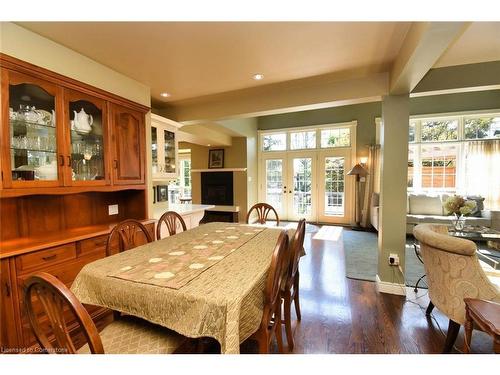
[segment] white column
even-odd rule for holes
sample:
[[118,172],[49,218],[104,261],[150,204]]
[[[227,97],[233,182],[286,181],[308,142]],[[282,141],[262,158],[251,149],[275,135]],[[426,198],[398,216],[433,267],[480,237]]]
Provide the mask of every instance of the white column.
[[405,256],[407,193],[407,171],[408,149],[409,115],[409,94],[384,96],[382,100],[382,124],[380,134],[381,149],[380,208],[378,247],[378,271],[377,280],[379,291],[396,294],[404,294],[404,289],[395,284],[404,284],[404,276],[398,267],[389,265],[389,254],[398,254],[401,268],[404,273]]

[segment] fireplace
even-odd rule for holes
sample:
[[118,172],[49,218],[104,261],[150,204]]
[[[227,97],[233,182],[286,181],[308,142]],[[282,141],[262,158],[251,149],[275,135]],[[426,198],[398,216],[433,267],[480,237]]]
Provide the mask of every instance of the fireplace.
[[202,204],[208,204],[230,206],[234,205],[233,192],[233,172],[201,172],[201,196]]
[[238,222],[238,212],[231,207],[234,203],[233,190],[233,172],[201,172],[201,203],[219,206],[230,206],[228,207],[219,207],[213,210],[206,210],[203,218],[200,222],[200,224],[211,222]]

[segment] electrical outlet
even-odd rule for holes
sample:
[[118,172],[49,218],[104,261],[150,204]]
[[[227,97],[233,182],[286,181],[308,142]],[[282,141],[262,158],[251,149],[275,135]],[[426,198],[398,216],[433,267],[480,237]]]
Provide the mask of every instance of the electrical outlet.
[[394,266],[399,266],[399,256],[396,254],[391,254],[393,253],[389,254],[389,265]]
[[114,204],[116,205],[108,205],[108,214],[111,215],[117,215],[118,213],[118,204]]

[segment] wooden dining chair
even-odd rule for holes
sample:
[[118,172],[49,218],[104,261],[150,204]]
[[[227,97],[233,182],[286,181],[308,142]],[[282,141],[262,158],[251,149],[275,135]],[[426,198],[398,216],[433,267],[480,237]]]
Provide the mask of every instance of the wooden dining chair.
[[176,234],[179,225],[177,224],[179,223],[183,231],[186,231],[187,229],[186,225],[181,215],[174,211],[167,211],[162,215],[158,221],[157,226],[156,232],[157,240],[159,240],[162,238],[161,235],[162,224],[164,223],[166,225],[169,235],[172,236]]
[[[128,316],[109,324],[99,333],[88,312],[71,291],[59,280],[50,274],[41,272],[30,276],[25,283],[25,292],[24,297],[26,309],[31,327],[40,346],[45,353],[52,354],[164,354],[173,353],[187,338],[165,328],[135,317]],[[69,310],[72,320],[77,322],[86,340],[86,344],[77,350],[68,330],[66,319]],[[45,322],[43,316],[40,312],[44,313],[48,321],[48,326]]]
[[254,209],[257,213],[257,219],[256,223],[262,224],[266,224],[266,222],[268,219],[268,215],[272,212],[273,212],[276,218],[276,225],[279,226],[280,220],[277,212],[274,208],[274,207],[266,203],[257,203],[251,207],[247,214],[246,221],[247,224],[251,223],[249,222],[250,218],[253,213]]
[[280,234],[273,253],[270,268],[267,276],[264,294],[264,309],[261,322],[259,328],[250,338],[256,340],[259,346],[259,353],[264,354],[270,352],[270,344],[274,334],[276,337],[279,352],[283,354],[283,345],[281,327],[281,286],[287,262],[288,235],[284,230]]
[[294,302],[297,319],[299,322],[301,319],[301,315],[299,299],[299,263],[304,243],[306,220],[302,218],[299,222],[293,237],[289,243],[289,256],[288,269],[285,280],[282,284],[281,297],[283,298],[284,308],[284,322],[289,352],[293,350],[294,344],[291,320],[291,306]]
[[152,236],[147,229],[141,222],[132,219],[128,219],[117,224],[110,233],[108,237],[106,249],[106,254],[111,256],[111,248],[113,245],[113,240],[118,236],[118,245],[119,253],[136,247],[143,244],[144,238],[148,244],[154,240]]

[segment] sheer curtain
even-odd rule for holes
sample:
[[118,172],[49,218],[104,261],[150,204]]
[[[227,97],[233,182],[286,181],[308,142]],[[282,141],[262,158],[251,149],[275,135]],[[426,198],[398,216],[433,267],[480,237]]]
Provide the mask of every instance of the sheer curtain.
[[380,145],[370,145],[369,148],[369,153],[366,168],[368,172],[366,179],[363,203],[362,211],[362,215],[361,226],[366,228],[370,226],[370,205],[372,197],[372,193],[375,191],[378,192],[379,188],[380,180],[379,182],[380,174]]
[[485,141],[474,141],[466,144],[466,157],[465,166],[466,170],[465,183],[466,191],[467,195],[479,195],[485,198],[485,209],[500,209],[500,140],[489,140]]

